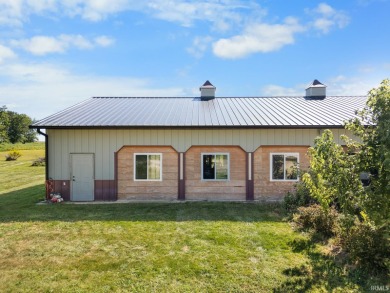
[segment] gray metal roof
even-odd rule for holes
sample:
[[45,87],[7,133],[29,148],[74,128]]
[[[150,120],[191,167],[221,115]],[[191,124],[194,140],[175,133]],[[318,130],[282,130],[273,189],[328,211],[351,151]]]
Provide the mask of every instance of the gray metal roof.
[[206,101],[201,101],[199,97],[147,97],[94,97],[32,124],[32,128],[57,128],[120,127],[232,127],[285,128],[312,128],[341,127],[344,121],[355,116],[355,111],[364,107],[367,96],[328,96],[323,99],[312,99],[304,97],[219,97]]

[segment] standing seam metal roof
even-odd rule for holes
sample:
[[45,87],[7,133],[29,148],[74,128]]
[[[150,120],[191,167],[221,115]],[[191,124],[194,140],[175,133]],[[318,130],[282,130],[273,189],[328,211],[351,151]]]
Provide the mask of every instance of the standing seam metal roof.
[[65,128],[88,127],[282,127],[341,127],[345,120],[355,117],[355,111],[364,107],[367,96],[328,96],[323,99],[313,99],[302,97],[219,97],[204,102],[198,97],[117,97],[98,97],[92,98],[34,123],[31,127],[40,128]]

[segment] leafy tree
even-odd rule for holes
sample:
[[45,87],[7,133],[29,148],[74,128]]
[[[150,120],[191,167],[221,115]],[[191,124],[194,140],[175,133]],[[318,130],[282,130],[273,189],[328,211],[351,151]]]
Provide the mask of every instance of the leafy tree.
[[9,118],[6,106],[2,106],[1,108],[0,106],[0,143],[8,142],[8,136],[7,132],[9,125]]
[[35,130],[29,129],[29,125],[32,124],[31,118],[25,114],[20,114],[7,110],[6,106],[0,107],[0,143],[8,142],[15,143],[20,142],[24,143],[29,142],[33,142],[37,140],[37,135]]
[[[309,149],[310,160],[310,172],[303,175],[303,180],[313,196],[326,211],[330,205],[335,205],[345,214],[355,214],[358,210],[362,220],[373,222],[380,226],[389,224],[390,190],[390,80],[384,80],[379,87],[370,91],[366,105],[363,110],[357,111],[357,117],[346,122],[346,128],[352,131],[354,135],[358,137],[360,141],[354,141],[345,136],[342,136],[348,147],[344,149],[333,141],[333,135],[330,130],[325,130],[322,136],[315,140],[315,146]],[[360,177],[361,172],[368,172],[370,176],[370,183],[368,187],[363,187]]]
[[[26,132],[24,138],[25,136],[25,141],[26,143],[33,142],[37,141],[37,131],[34,129],[32,129],[28,128]],[[29,120],[32,122],[28,124],[30,125],[36,122],[36,120],[35,119]]]
[[[379,87],[370,91],[366,105],[362,110],[356,112],[357,117],[347,122],[345,126],[357,137],[359,141],[355,141],[345,136],[341,138],[347,143],[344,148],[334,142],[333,135],[330,130],[325,130],[321,137],[315,138],[315,147],[309,148],[310,162],[310,170],[302,176],[304,185],[310,193],[321,205],[321,210],[316,206],[303,207],[299,208],[293,219],[298,226],[313,229],[318,233],[328,232],[326,236],[335,236],[334,243],[340,245],[342,251],[347,252],[347,261],[372,272],[379,272],[385,274],[390,270],[389,212],[390,198],[390,80],[384,80]],[[363,171],[369,174],[369,185],[364,187],[359,177]],[[332,206],[336,207],[340,213],[332,213]]]
[[357,212],[357,209],[360,205],[360,201],[364,194],[364,188],[360,178],[360,169],[356,162],[356,154],[344,150],[342,146],[338,145],[334,141],[333,133],[329,130],[325,130],[321,137],[316,138],[314,147],[309,148],[310,164],[310,172],[303,174],[303,180],[305,185],[309,188],[311,195],[320,203],[324,210],[328,211],[331,206],[334,206],[344,213],[353,214]]
[[358,117],[349,121],[346,125],[346,128],[352,131],[356,136],[360,138],[361,142],[355,142],[349,141],[349,145],[360,150],[357,154],[356,163],[365,171],[370,172],[370,184],[366,191],[366,197],[364,201],[364,207],[372,220],[379,224],[389,224],[390,190],[390,79],[382,80],[380,87],[372,89],[369,93],[366,105],[362,110],[357,112]]
[[8,130],[8,137],[10,142],[13,143],[22,142],[26,142],[26,140],[25,135],[28,130],[28,125],[30,125],[32,121],[31,120],[27,115],[9,111],[10,122]]

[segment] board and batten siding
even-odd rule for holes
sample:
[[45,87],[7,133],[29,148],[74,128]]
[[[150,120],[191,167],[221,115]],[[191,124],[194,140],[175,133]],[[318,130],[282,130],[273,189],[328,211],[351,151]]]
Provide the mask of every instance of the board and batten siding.
[[[160,146],[171,146],[178,152],[186,152],[192,145],[209,146],[240,146],[245,152],[253,152],[261,146],[272,145],[283,145],[304,146],[313,145],[314,138],[321,134],[321,130],[317,129],[146,129],[47,129],[49,140],[49,177],[55,180],[70,180],[70,153],[95,153],[95,180],[113,180],[115,172],[114,168],[115,158],[114,153],[124,146],[143,146],[147,145]],[[342,144],[339,136],[348,132],[343,129],[332,129],[336,142]]]

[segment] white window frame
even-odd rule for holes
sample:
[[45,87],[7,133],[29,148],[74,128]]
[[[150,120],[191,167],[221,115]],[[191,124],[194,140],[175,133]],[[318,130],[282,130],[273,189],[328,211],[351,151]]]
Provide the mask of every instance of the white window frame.
[[[204,181],[212,181],[210,182],[219,181],[230,181],[230,154],[228,153],[217,152],[213,152],[211,153],[201,153],[201,180]],[[227,179],[204,179],[203,176],[203,159],[204,155],[214,155],[212,156],[221,155],[226,155],[227,157]],[[215,173],[217,171],[216,167],[215,169]],[[216,173],[215,176],[216,178]]]
[[297,178],[298,179],[286,179],[286,174],[285,169],[283,170],[284,178],[285,179],[273,179],[273,156],[276,155],[283,155],[284,159],[284,166],[286,166],[286,157],[289,156],[293,156],[297,157],[297,161],[298,169],[299,169],[300,158],[299,157],[299,153],[270,153],[270,181],[277,182],[295,182],[299,181],[299,172]]
[[[162,168],[163,154],[161,153],[134,153],[133,160],[133,177],[134,181],[162,181]],[[136,156],[138,155],[147,155],[145,156],[154,155],[159,155],[160,157],[160,179],[140,179],[136,179]],[[149,177],[149,167],[147,164],[147,178]],[[148,163],[148,160],[147,161]]]

